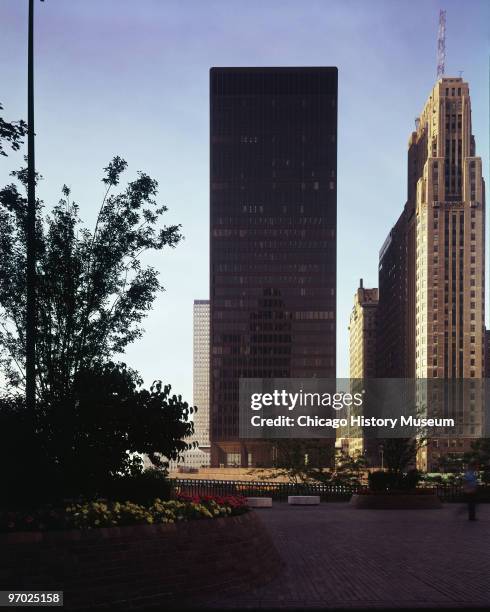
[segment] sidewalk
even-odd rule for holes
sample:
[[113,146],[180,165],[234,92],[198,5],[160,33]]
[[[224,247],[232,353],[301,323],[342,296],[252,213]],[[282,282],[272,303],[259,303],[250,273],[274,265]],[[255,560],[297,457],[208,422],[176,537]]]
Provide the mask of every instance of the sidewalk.
[[276,502],[272,509],[257,510],[270,532],[286,566],[282,575],[267,586],[232,596],[217,596],[199,604],[203,608],[381,608],[490,606],[490,504],[480,505],[477,510],[478,522],[467,521],[466,507],[459,504],[447,504],[440,510],[357,510],[344,503],[325,503],[315,507],[298,507]]

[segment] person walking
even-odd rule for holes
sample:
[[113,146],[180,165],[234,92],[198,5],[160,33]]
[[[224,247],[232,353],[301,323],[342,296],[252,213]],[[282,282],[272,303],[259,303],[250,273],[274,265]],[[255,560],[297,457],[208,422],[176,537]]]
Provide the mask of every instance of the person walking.
[[468,465],[468,467],[463,477],[463,492],[464,492],[468,507],[468,520],[473,521],[477,520],[476,517],[476,508],[478,485],[478,478],[475,469],[476,467],[474,463]]

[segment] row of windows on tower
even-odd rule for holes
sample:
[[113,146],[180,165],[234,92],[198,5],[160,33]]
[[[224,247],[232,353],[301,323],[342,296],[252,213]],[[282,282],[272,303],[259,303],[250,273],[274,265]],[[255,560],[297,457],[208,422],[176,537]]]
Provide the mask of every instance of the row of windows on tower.
[[[445,95],[447,96],[451,95],[452,96],[458,95],[456,96],[461,96],[462,90],[462,88],[461,87],[455,88],[456,87],[448,88],[446,86],[445,91]],[[451,94],[448,93],[451,91]],[[457,91],[457,95],[456,93]]]
[[[276,143],[278,139],[277,135],[273,134],[273,135],[264,136],[252,135],[241,135],[238,141],[242,144],[258,144],[265,141],[273,143]],[[289,130],[288,135],[289,138],[294,137],[304,143],[308,142],[310,140],[316,144],[318,140],[318,136],[317,132],[308,135],[305,132]],[[333,144],[336,140],[336,134],[328,134],[326,139]],[[221,130],[221,133],[227,133]]]
[[[233,273],[251,274],[269,272],[273,272],[277,267],[264,262],[258,263],[252,261],[244,261],[240,262],[217,263],[213,265],[213,273],[224,273],[228,272]],[[328,268],[328,262],[320,263],[297,263],[290,261],[281,266],[281,272],[302,273],[319,273]],[[241,283],[246,281],[247,276],[234,277]],[[271,282],[269,287],[275,287],[277,283]],[[329,290],[333,287],[327,287]]]
[[458,129],[461,129],[462,125],[462,114],[460,113],[456,115],[457,114],[451,114],[447,113],[445,117],[445,125],[446,129],[450,128],[454,130],[457,126]]
[[[236,213],[232,216],[222,216],[216,217],[213,221],[214,225],[238,226],[249,225],[264,225],[264,217],[252,218],[244,218],[241,213],[252,214],[257,213],[264,214],[264,206],[248,206],[244,205],[241,210]],[[288,213],[292,215],[291,217],[275,217],[277,220],[277,225],[296,225],[298,221],[298,213],[305,214],[305,205],[294,206],[281,205],[283,206],[275,206],[276,210],[284,214]],[[321,211],[323,207],[323,203],[314,202],[307,207],[310,213],[317,213]],[[332,237],[335,237],[335,229],[329,227]],[[312,219],[317,217],[304,217]]]
[[[439,227],[439,225],[437,217],[437,211],[435,211],[435,217],[433,223],[433,229],[437,230]],[[476,229],[476,222],[472,220],[470,227],[471,231]],[[473,232],[471,235],[471,240],[476,240],[476,236]],[[434,239],[438,239],[438,235],[434,236]],[[455,230],[453,226],[453,233],[455,233]],[[455,219],[453,219],[453,224],[455,221]],[[463,225],[463,223],[460,224]]]
[[272,182],[267,180],[261,175],[245,177],[243,173],[242,176],[231,181],[213,181],[211,184],[211,191],[229,191],[238,189],[244,192],[250,189],[250,184],[260,186],[261,191],[269,188],[273,191],[280,191],[282,190],[290,192],[294,189],[298,192],[310,192],[331,191],[335,191],[335,181],[323,182],[321,187],[319,181],[311,181],[301,180],[295,177],[290,178],[285,177],[281,180],[277,177],[271,176]]

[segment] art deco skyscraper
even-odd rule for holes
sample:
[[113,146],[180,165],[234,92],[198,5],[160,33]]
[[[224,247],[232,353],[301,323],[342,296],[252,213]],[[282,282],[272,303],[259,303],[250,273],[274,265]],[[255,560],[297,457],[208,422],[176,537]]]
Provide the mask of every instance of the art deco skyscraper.
[[[409,139],[408,158],[408,190],[406,206],[380,252],[377,362],[377,376],[448,380],[480,379],[484,376],[485,358],[485,292],[485,200],[481,158],[477,157],[471,122],[471,103],[468,84],[461,78],[442,78],[435,85]],[[468,410],[472,413],[468,425],[455,432],[454,439],[432,440],[419,452],[418,463],[422,469],[437,471],[439,458],[449,453],[461,453],[469,449],[473,436],[478,437],[483,404],[471,387],[459,383],[455,396],[447,385],[441,396],[423,397],[419,405],[429,409],[437,405],[450,412]]]
[[[471,119],[471,104],[468,84],[460,78],[441,78],[434,87],[418,121],[418,128],[411,138],[421,154],[413,163],[422,169],[416,190],[415,372],[418,379],[481,379],[485,374],[485,199],[481,158],[476,155]],[[481,433],[484,397],[470,385],[460,383],[456,393],[446,387],[442,401],[445,411],[467,414],[464,425],[459,425],[454,439],[432,440],[418,453],[419,468],[435,471],[441,456],[460,454],[470,449],[472,439]],[[438,396],[428,395],[422,403],[430,407]]]
[[485,205],[481,158],[476,155],[471,123],[471,104],[468,84],[460,78],[442,78],[434,87],[420,117],[414,139],[422,144],[423,166],[422,174],[417,183],[416,200],[416,298],[415,305],[416,337],[415,350],[417,378],[481,378],[484,374]]
[[270,459],[258,442],[238,438],[239,378],[318,377],[336,377],[336,229],[337,149],[337,68],[212,68],[211,75],[210,259],[211,341],[211,403],[212,465],[269,465]]

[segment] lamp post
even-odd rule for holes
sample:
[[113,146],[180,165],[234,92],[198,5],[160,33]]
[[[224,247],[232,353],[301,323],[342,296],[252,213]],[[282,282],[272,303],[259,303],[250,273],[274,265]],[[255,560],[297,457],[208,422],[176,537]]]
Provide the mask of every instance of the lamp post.
[[26,401],[29,411],[35,411],[35,364],[36,356],[35,352],[36,340],[36,310],[35,263],[36,259],[35,246],[35,223],[36,213],[35,190],[35,158],[34,135],[34,64],[33,50],[34,42],[34,0],[29,0],[28,37],[28,141],[27,216],[26,240],[27,244],[27,284],[26,317]]
[[29,0],[28,31],[28,110],[27,114],[28,126],[28,134],[27,203],[26,233],[26,278],[27,282],[26,297],[26,404],[31,414],[35,411],[36,402],[36,292],[36,200],[35,189],[36,185],[35,166],[34,98],[34,0]]

